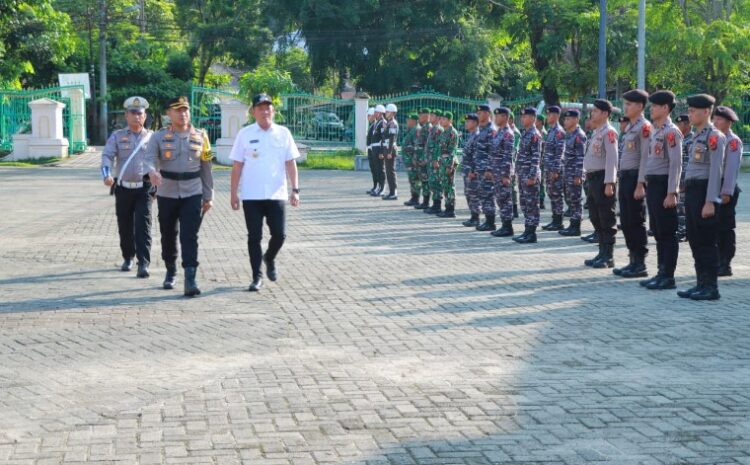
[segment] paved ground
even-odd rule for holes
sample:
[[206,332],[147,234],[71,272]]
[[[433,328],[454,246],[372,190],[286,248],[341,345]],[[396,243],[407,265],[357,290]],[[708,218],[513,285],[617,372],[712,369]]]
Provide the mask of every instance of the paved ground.
[[[201,236],[200,299],[186,300],[177,292],[159,290],[164,265],[157,259],[149,281],[119,272],[113,200],[107,196],[95,170],[62,163],[68,168],[0,169],[0,361],[0,464],[117,463],[428,465],[509,463],[580,464],[685,464],[750,463],[750,254],[742,247],[733,278],[722,282],[720,303],[698,303],[679,300],[673,292],[642,291],[636,284],[581,265],[594,249],[578,240],[544,232],[538,245],[524,246],[464,229],[457,221],[436,219],[399,205],[365,197],[367,173],[302,172],[303,207],[289,214],[290,239],[280,258],[281,279],[258,295],[245,292],[249,275],[242,216],[228,209],[228,171],[217,172],[217,206],[206,219]],[[692,282],[689,249],[683,244],[678,273],[682,286]],[[750,237],[750,209],[744,201],[738,234],[743,241]],[[618,247],[617,259],[624,262],[625,252]],[[748,175],[741,182],[750,190]]]

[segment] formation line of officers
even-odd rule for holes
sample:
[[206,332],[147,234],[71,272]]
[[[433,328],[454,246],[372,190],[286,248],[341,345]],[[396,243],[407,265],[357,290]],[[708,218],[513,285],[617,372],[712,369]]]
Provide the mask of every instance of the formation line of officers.
[[[454,114],[426,107],[409,115],[400,153],[407,171],[411,196],[405,205],[442,218],[455,218],[455,172],[460,168],[470,215],[463,225],[523,244],[537,242],[543,189],[551,200],[552,219],[541,229],[565,236],[581,236],[581,220],[585,205],[595,232],[583,240],[598,243],[598,253],[583,264],[595,268],[613,268],[613,273],[623,278],[644,278],[638,284],[649,290],[676,289],[675,274],[681,235],[686,235],[695,263],[696,285],[677,292],[678,296],[695,300],[719,300],[718,276],[732,276],[731,263],[736,251],[735,212],[740,190],[737,184],[743,146],[731,126],[739,120],[733,108],[715,105],[715,98],[704,93],[687,97],[688,113],[671,118],[676,103],[674,93],[665,89],[651,93],[636,88],[625,93],[619,133],[610,122],[614,107],[607,99],[595,99],[584,129],[580,125],[581,113],[575,109],[564,109],[554,105],[546,108],[546,119],[533,108],[525,108],[520,115],[521,130],[516,128],[510,108],[479,105],[475,112],[463,116],[467,134],[460,166],[457,157],[460,136],[453,124]],[[395,118],[398,108],[392,104],[370,108],[367,142],[373,185],[367,194],[389,200],[397,200],[395,163],[398,153],[396,144],[399,128]],[[615,269],[613,253],[618,227],[616,209],[619,205],[620,224],[629,256],[629,264]],[[657,270],[649,276],[646,264],[649,233],[656,240]],[[516,194],[524,220],[524,230],[516,234],[512,221],[518,214]],[[643,113],[649,103],[651,121]],[[567,227],[563,224],[564,216],[571,217]]]

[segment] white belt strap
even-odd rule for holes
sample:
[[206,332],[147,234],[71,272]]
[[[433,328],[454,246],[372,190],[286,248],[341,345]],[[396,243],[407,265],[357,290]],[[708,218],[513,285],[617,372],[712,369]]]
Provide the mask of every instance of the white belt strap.
[[132,160],[135,155],[143,146],[150,138],[150,134],[143,137],[135,149],[130,155],[120,170],[120,175],[118,180],[118,184],[122,185],[122,178],[128,166]]

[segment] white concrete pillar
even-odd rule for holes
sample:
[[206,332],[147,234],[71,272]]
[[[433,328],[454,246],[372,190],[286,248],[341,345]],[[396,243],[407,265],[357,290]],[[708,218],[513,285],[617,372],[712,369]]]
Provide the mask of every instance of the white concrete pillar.
[[355,108],[354,107],[355,115],[355,148],[366,155],[367,151],[367,145],[366,140],[368,127],[367,116],[367,112],[369,105],[369,96],[365,93],[359,93],[354,96]]
[[233,163],[229,158],[232,146],[239,130],[243,127],[248,120],[248,115],[249,105],[236,100],[230,100],[219,104],[221,111],[221,137],[216,142],[216,156],[218,163],[229,166]]
[[65,107],[63,103],[46,98],[30,101],[28,105],[31,109],[32,123],[32,135],[28,142],[28,158],[59,157],[63,158],[68,156],[69,142],[63,135],[63,125],[62,112]]
[[499,95],[495,94],[493,94],[489,96],[487,100],[491,110],[493,111],[501,106],[502,99]]
[[70,132],[70,139],[74,141],[85,141],[86,139],[85,135],[86,127],[85,103],[84,92],[82,88],[74,88],[66,91],[67,95],[70,99],[70,110],[72,117]]

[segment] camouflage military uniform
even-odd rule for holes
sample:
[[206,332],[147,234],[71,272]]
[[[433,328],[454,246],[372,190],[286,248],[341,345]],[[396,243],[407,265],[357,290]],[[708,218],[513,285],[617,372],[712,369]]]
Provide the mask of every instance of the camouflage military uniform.
[[438,140],[437,149],[439,168],[438,167],[440,193],[445,197],[447,209],[449,204],[453,205],[455,201],[455,185],[454,180],[457,150],[459,141],[459,133],[452,125],[442,131]]
[[498,129],[492,141],[491,160],[491,164],[494,180],[493,188],[495,200],[500,211],[500,217],[503,222],[512,221],[513,217],[513,201],[512,197],[513,191],[512,185],[505,186],[502,181],[505,178],[514,179],[514,155],[515,135],[510,127],[506,126]]
[[496,213],[494,197],[494,184],[493,180],[485,178],[485,173],[492,171],[491,155],[494,133],[492,125],[489,122],[487,125],[478,127],[477,145],[475,159],[475,169],[478,192],[478,197],[481,208],[485,216],[492,215],[494,220],[494,216]]
[[583,180],[583,161],[587,139],[586,135],[578,125],[572,132],[566,134],[565,150],[563,159],[564,167],[565,188],[568,194],[568,205],[571,211],[571,220],[576,220],[580,222],[582,215],[582,182],[576,186],[575,181],[576,178]]
[[475,171],[474,158],[476,150],[476,143],[479,131],[475,130],[467,135],[464,145],[463,152],[463,156],[461,164],[464,183],[464,191],[469,209],[472,216],[478,215],[480,210],[480,204],[478,188],[478,179],[470,179],[470,174]]
[[415,160],[417,164],[417,175],[422,195],[426,197],[430,195],[429,177],[430,167],[429,157],[426,150],[426,147],[429,135],[432,130],[432,125],[429,121],[424,125],[417,126],[415,137]]
[[403,156],[403,163],[406,168],[412,197],[418,197],[422,189],[420,175],[417,163],[416,153],[417,141],[417,134],[420,128],[418,125],[411,128],[407,129],[403,142],[403,148],[402,152]]
[[[562,159],[565,149],[565,133],[562,127],[558,123],[549,129],[547,133],[544,145],[544,167],[546,182],[546,188],[547,194],[550,198],[552,213],[561,217],[563,213],[563,200],[564,180]],[[557,180],[552,179],[552,174],[557,174]]]
[[[536,228],[539,223],[540,178],[541,176],[540,163],[542,147],[542,136],[536,127],[533,126],[525,131],[521,139],[516,166],[517,176],[520,193],[520,200],[521,208],[524,214],[525,222],[525,226]],[[532,186],[527,185],[527,180],[537,180]]]
[[440,136],[443,131],[442,127],[438,123],[432,127],[425,146],[425,156],[428,161],[428,170],[429,186],[434,202],[442,202],[442,188],[440,183],[439,156],[439,140]]

